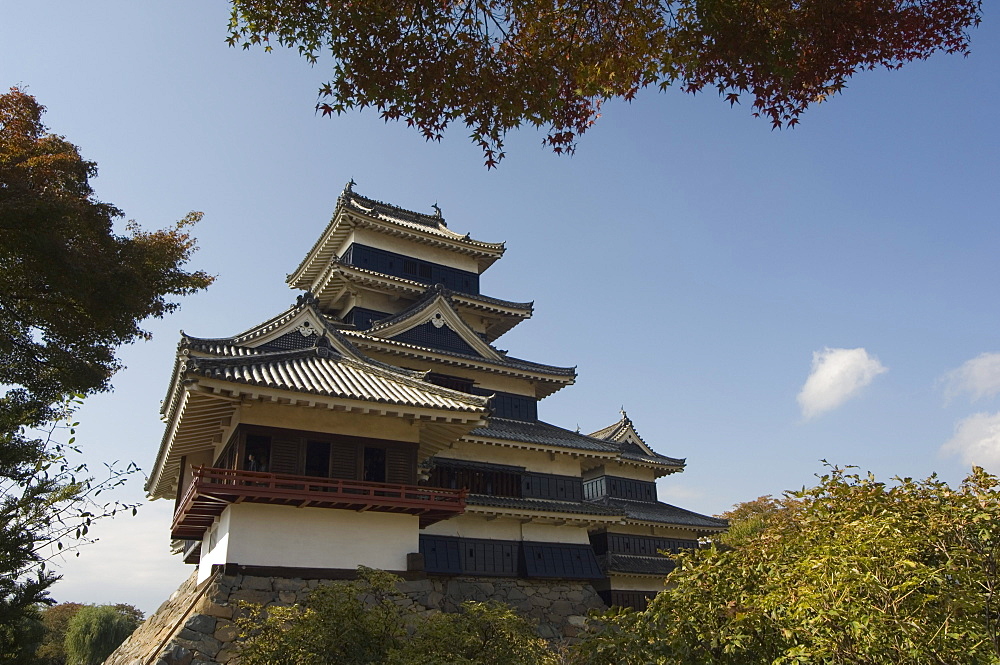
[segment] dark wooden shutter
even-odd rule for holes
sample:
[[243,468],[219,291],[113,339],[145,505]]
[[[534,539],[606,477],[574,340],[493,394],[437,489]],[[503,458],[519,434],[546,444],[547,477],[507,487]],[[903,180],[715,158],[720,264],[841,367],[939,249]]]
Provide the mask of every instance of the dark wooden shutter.
[[335,442],[332,445],[331,458],[331,477],[336,478],[352,480],[358,479],[358,445],[351,443]]
[[288,474],[302,474],[301,463],[301,441],[294,439],[283,439],[275,437],[271,443],[270,468],[267,470],[273,473]]
[[386,450],[387,472],[386,479],[388,483],[397,484],[414,484],[415,480],[415,473],[416,451],[412,448],[389,448]]

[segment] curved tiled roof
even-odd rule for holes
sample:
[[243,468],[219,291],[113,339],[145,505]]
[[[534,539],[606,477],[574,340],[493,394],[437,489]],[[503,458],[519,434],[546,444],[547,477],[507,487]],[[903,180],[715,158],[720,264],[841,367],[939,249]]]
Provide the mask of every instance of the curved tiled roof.
[[[623,408],[621,412],[622,418],[615,423],[590,434],[590,436],[605,441],[619,450],[623,459],[634,461],[683,467],[686,463],[686,458],[674,458],[663,455],[653,450],[640,435]],[[640,443],[636,443],[628,439],[629,434],[633,435]]]
[[703,515],[661,502],[645,502],[618,498],[604,497],[587,501],[612,510],[621,511],[628,519],[689,527],[699,530],[721,531],[728,527],[728,521],[721,519]]
[[448,229],[442,216],[418,213],[362,196],[353,191],[353,179],[345,188],[338,199],[332,219],[293,273],[288,276],[287,283],[295,288],[309,288],[308,284],[325,268],[336,254],[337,246],[346,236],[348,223],[340,227],[340,221],[345,213],[355,213],[353,224],[373,228],[388,234],[413,238],[418,241],[453,249],[479,258],[480,272],[502,256],[505,250],[504,243],[490,243],[474,240],[468,234],[463,235]]
[[593,503],[542,499],[506,497],[501,497],[479,494],[469,494],[467,498],[467,505],[471,505],[518,510],[523,510],[611,516],[621,515],[620,512]]
[[616,449],[603,441],[540,421],[519,421],[493,417],[486,426],[474,429],[469,433],[468,437],[506,440],[607,453],[617,453]]
[[445,356],[474,361],[488,365],[492,365],[529,372],[576,378],[576,367],[559,367],[536,363],[505,355],[501,355],[499,360],[493,360],[477,356],[439,349],[432,349],[392,339],[382,338],[375,338],[366,334],[367,331],[344,331],[346,336],[356,340],[361,343],[368,342],[381,344],[386,343],[390,345],[419,352],[429,351],[435,354]]
[[441,408],[458,411],[485,411],[487,398],[465,394],[423,382],[408,376],[346,358],[335,350],[324,347],[313,347],[308,349],[263,353],[246,356],[221,358],[191,357],[182,364],[181,372],[213,379],[303,393],[427,408]]

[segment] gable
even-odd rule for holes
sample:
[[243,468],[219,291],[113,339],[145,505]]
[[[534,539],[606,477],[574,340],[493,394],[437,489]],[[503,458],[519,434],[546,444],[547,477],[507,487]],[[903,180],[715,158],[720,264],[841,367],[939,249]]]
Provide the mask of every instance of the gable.
[[396,341],[412,345],[498,361],[502,357],[476,331],[472,330],[457,312],[441,287],[431,287],[424,299],[410,308],[389,319],[374,323],[367,334],[373,337]]

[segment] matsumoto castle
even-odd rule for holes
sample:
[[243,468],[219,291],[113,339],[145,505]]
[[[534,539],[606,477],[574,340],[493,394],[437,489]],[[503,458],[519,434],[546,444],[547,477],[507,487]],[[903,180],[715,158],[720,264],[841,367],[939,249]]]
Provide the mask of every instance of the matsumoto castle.
[[655,479],[684,471],[685,460],[656,453],[627,416],[588,436],[539,419],[539,401],[575,382],[576,370],[517,358],[495,347],[496,339],[532,315],[533,303],[502,300],[481,293],[481,275],[505,253],[504,244],[483,242],[449,229],[441,215],[417,213],[358,195],[350,182],[338,200],[332,220],[286,282],[300,293],[293,307],[232,337],[215,339],[182,336],[162,414],[167,426],[146,489],[151,497],[175,502],[171,538],[184,561],[197,566],[197,584],[219,571],[285,579],[340,579],[361,565],[397,572],[409,580],[452,578],[589,585],[606,604],[640,607],[660,589],[672,562],[658,553],[696,546],[697,538],[724,530],[726,522],[657,501]]

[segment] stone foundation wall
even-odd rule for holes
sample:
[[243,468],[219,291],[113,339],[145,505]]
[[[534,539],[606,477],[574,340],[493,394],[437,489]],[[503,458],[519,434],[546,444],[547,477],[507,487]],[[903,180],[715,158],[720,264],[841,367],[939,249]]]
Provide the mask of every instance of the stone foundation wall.
[[[105,661],[105,665],[225,665],[236,659],[233,644],[236,634],[233,618],[239,614],[239,601],[269,606],[303,603],[311,591],[328,580],[217,574],[198,587],[193,575],[122,645]],[[573,640],[583,629],[587,613],[593,609],[604,609],[605,605],[590,584],[581,582],[498,578],[444,577],[428,576],[422,579],[400,582],[399,589],[405,597],[400,604],[417,612],[428,614],[438,611],[455,612],[464,600],[486,601],[491,600],[507,603],[520,614],[538,623],[538,635],[551,640]]]

